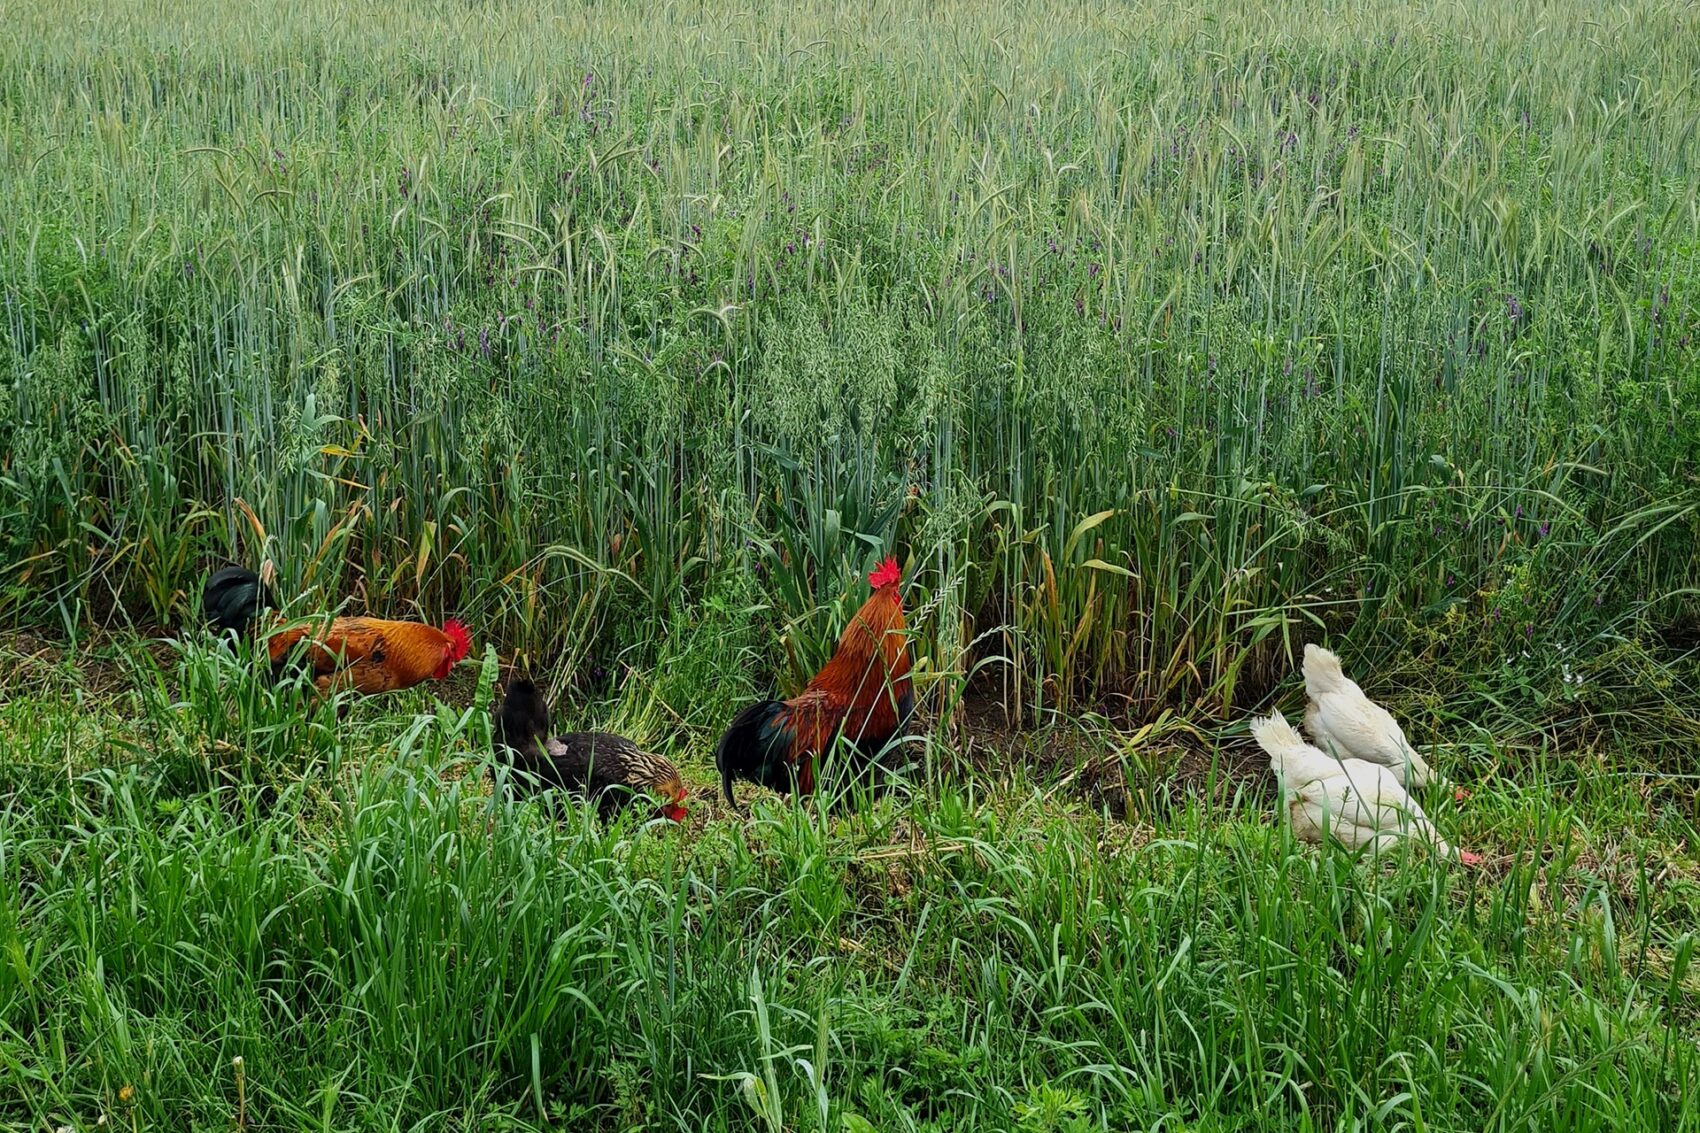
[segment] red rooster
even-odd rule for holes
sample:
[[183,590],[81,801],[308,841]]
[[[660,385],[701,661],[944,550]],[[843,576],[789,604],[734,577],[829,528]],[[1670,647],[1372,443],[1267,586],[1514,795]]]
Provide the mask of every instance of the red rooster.
[[[297,646],[307,639],[303,661],[310,669],[319,692],[326,695],[346,687],[367,695],[408,688],[427,680],[443,680],[472,647],[464,624],[451,618],[440,628],[420,623],[363,617],[337,617],[324,624],[280,625],[267,636],[266,644],[275,674],[285,668]],[[229,565],[210,574],[203,593],[203,610],[211,622],[223,630],[243,635],[261,610],[276,607],[275,596],[254,571]]]
[[718,744],[716,758],[726,799],[736,809],[731,784],[739,777],[784,793],[794,785],[806,794],[814,791],[814,766],[841,732],[871,758],[905,727],[913,707],[909,652],[900,592],[901,572],[894,558],[887,557],[867,578],[874,591],[846,628],[831,659],[798,696],[786,701],[763,700],[739,712]]

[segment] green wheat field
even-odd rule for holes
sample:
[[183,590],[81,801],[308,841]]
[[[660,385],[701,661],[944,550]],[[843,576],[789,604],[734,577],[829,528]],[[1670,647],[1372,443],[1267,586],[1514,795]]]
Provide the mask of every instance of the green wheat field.
[[[1700,1130],[1700,969],[1700,10],[1686,0],[1180,3],[516,0],[6,2],[0,24],[0,1127],[8,1130],[755,1130],[763,1133]],[[878,791],[827,777],[838,806],[761,795],[746,818],[716,800],[713,743],[742,703],[795,692],[825,660],[888,548],[904,563],[920,711]],[[1487,857],[1472,870],[1412,850],[1373,862],[1294,841],[1248,717],[1304,710],[1297,656],[1326,642],[1467,795],[1430,791],[1423,801],[1450,839]],[[469,622],[476,648],[452,681],[322,706],[199,629],[200,581],[221,561],[270,564],[297,607]],[[547,684],[559,726],[616,729],[676,759],[693,789],[684,827],[551,809],[492,789],[491,685],[516,670]]]

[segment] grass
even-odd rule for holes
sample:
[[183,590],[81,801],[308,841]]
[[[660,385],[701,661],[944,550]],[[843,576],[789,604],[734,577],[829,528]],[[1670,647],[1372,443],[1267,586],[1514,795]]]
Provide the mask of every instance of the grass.
[[[596,825],[583,809],[556,825],[538,803],[510,803],[487,785],[487,731],[477,697],[464,711],[412,694],[309,720],[232,656],[191,645],[166,659],[174,700],[135,688],[78,702],[79,676],[14,659],[4,718],[12,792],[0,817],[0,869],[11,892],[0,934],[0,1060],[10,1081],[0,1120],[15,1127],[226,1128],[239,1114],[255,1128],[938,1129],[1692,1129],[1696,984],[1690,965],[1700,897],[1690,812],[1636,791],[1625,760],[1538,753],[1458,807],[1435,799],[1441,823],[1492,863],[1466,872],[1416,856],[1376,867],[1293,844],[1256,779],[1184,790],[1128,761],[1134,808],[1119,819],[1014,760],[974,776],[905,777],[879,801],[832,820],[778,801],[760,802],[747,825],[702,805],[687,830]],[[700,794],[713,782],[703,747],[681,753]],[[1212,751],[1226,763],[1245,741],[1227,736]],[[243,760],[275,741],[293,757]],[[218,739],[234,723],[250,742]]]
[[926,652],[951,671],[971,641],[1008,660],[1006,697],[1033,718],[1111,697],[1220,713],[1282,674],[1292,637],[1310,627],[1350,635],[1387,662],[1448,610],[1466,619],[1473,669],[1531,644],[1642,641],[1696,622],[1700,316],[1694,14],[1685,4],[1640,0],[1603,20],[1585,5],[1524,2],[1474,9],[1285,2],[1224,13],[1067,4],[842,6],[829,3],[648,13],[623,4],[393,4],[359,22],[331,3],[250,17],[107,0],[78,22],[25,2],[4,39],[2,358],[14,394],[0,411],[0,536],[10,617],[33,625],[178,625],[209,558],[272,559],[291,593],[471,618],[481,634],[567,670],[654,665],[666,641],[653,627],[715,595],[769,606],[754,643],[768,654],[788,630],[800,681],[875,547],[899,547],[920,591]]
[[[18,0],[0,35],[0,895],[0,1127],[942,1130],[1693,1128],[1682,1101],[1695,1071],[1695,767],[1700,683],[1700,24],[1675,0],[1427,6],[1276,0],[1231,9],[1034,3],[699,5],[387,2],[368,12],[316,0],[271,10],[104,0],[79,12]],[[478,645],[546,679],[563,723],[617,728],[678,757],[703,800],[688,831],[559,824],[487,787],[486,674],[337,713],[312,710],[187,631],[209,562],[270,560],[299,604],[471,620]],[[834,816],[764,802],[746,824],[713,806],[705,752],[741,700],[799,687],[860,600],[859,574],[888,547],[904,559],[925,721],[894,791]],[[1373,867],[1291,844],[1242,730],[1250,710],[1294,708],[1293,657],[1307,640],[1331,641],[1474,796],[1435,804],[1447,833],[1492,859],[1479,873],[1414,860]]]

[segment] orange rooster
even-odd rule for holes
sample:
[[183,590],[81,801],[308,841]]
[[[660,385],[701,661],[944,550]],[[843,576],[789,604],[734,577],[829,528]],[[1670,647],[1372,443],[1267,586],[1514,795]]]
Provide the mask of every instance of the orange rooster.
[[[267,636],[266,644],[275,674],[283,670],[297,647],[306,639],[303,658],[321,695],[348,688],[367,695],[409,688],[426,680],[443,680],[470,651],[471,642],[464,624],[451,618],[440,628],[420,623],[363,617],[338,617],[317,625],[281,625]],[[211,622],[222,630],[243,634],[262,610],[277,607],[273,593],[253,570],[229,565],[210,574],[203,592],[203,610]]]
[[913,708],[909,652],[900,592],[901,572],[894,558],[887,557],[867,578],[874,591],[846,628],[831,659],[797,696],[787,701],[763,700],[739,712],[718,744],[716,758],[726,799],[736,809],[731,784],[740,777],[784,793],[794,785],[806,794],[814,791],[814,766],[841,732],[867,756],[876,755],[905,725]]

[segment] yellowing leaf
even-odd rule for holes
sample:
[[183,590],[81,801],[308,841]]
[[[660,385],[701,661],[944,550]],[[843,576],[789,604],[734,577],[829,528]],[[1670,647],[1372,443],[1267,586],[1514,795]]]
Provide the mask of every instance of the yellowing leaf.
[[1080,564],[1085,568],[1114,573],[1130,578],[1139,577],[1131,570],[1122,566],[1110,563],[1098,558],[1092,558]]

